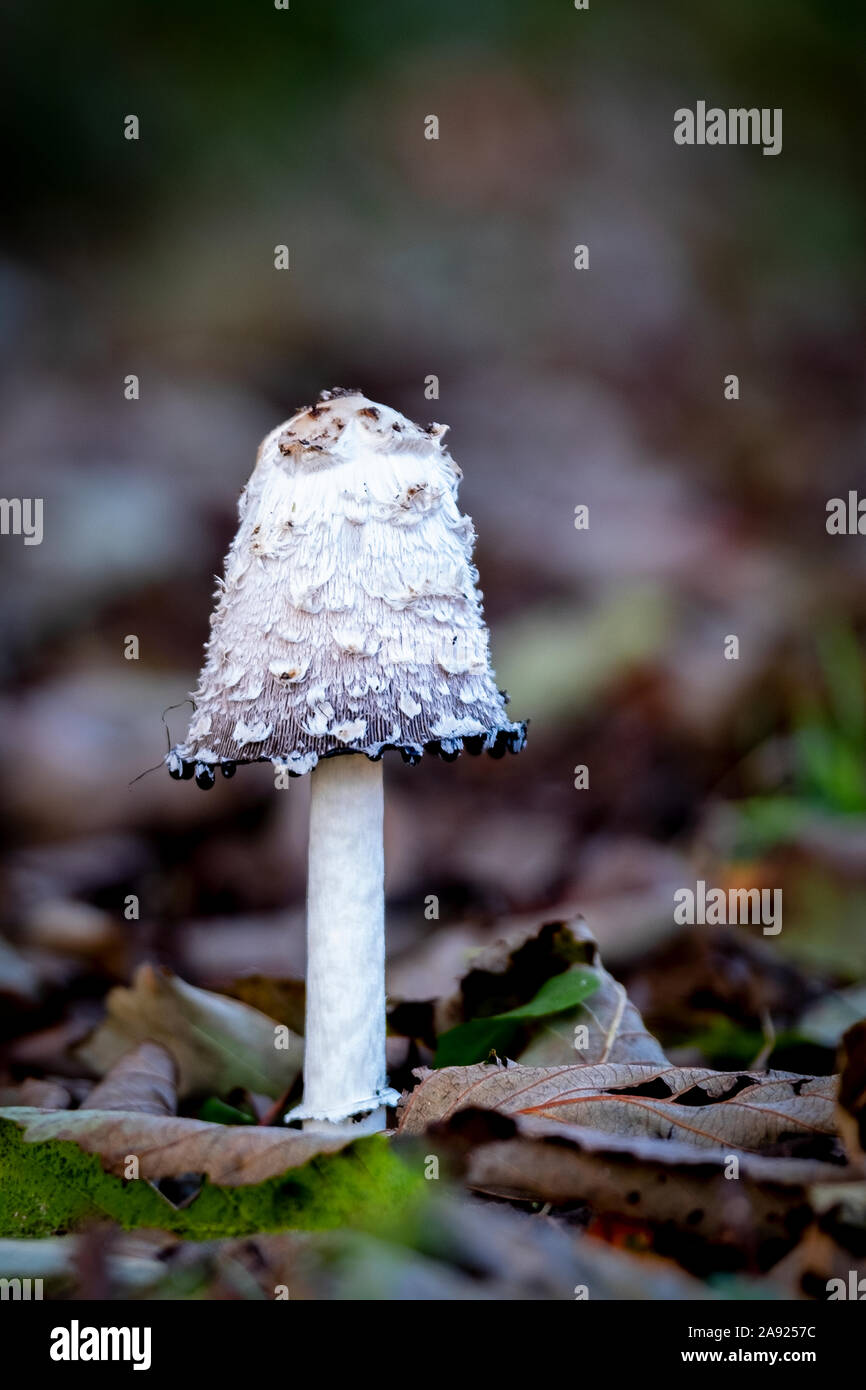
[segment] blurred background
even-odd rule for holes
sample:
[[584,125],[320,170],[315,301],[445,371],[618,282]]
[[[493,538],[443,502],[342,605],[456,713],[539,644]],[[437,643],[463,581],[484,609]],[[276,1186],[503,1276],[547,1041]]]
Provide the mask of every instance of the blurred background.
[[[770,1037],[777,1059],[830,1070],[840,1021],[813,1023],[816,998],[862,1017],[866,892],[866,541],[825,532],[826,501],[862,484],[863,198],[862,6],[825,0],[619,1],[577,13],[567,0],[322,4],[155,3],[6,4],[0,106],[8,138],[4,163],[0,435],[3,496],[44,498],[43,544],[7,535],[0,546],[3,637],[0,753],[4,785],[0,975],[6,1076],[57,1072],[68,1044],[91,1027],[106,989],[149,959],[196,983],[222,989],[247,972],[301,976],[308,780],[276,794],[269,768],[246,768],[207,795],[153,767],[185,731],[192,689],[237,501],[263,434],[327,386],[357,386],[418,420],[444,420],[479,536],[478,557],[497,673],[531,736],[520,758],[386,766],[390,991],[398,999],[446,996],[474,951],[511,928],[581,910],[649,1023],[675,1052],[721,1065],[751,1061]],[[675,927],[672,893],[700,877],[714,884],[784,888],[784,931]],[[673,111],[697,102],[784,108],[784,152],[675,146]],[[274,270],[275,245],[290,247],[291,270]],[[575,244],[589,245],[590,269],[573,269]],[[724,400],[726,374],[739,374],[740,400]],[[123,139],[127,115],[139,116],[140,140]],[[139,376],[140,399],[123,398],[127,375]],[[423,138],[428,114],[439,117],[439,141]],[[573,527],[578,504],[590,508],[589,530]],[[739,660],[722,656],[729,634],[739,636]],[[439,377],[439,400],[424,399],[427,376]],[[574,789],[576,766],[589,768],[589,789]]]

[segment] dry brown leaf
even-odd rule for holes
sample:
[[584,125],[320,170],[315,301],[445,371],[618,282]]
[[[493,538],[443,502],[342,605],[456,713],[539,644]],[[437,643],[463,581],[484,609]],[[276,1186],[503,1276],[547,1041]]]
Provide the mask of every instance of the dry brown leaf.
[[172,1055],[158,1043],[148,1040],[125,1054],[115,1063],[103,1080],[94,1087],[87,1097],[88,1110],[113,1111],[133,1111],[137,1113],[155,1115],[174,1115],[177,1108],[176,1075],[177,1069]]
[[0,1120],[8,1120],[20,1126],[26,1141],[36,1143],[52,1140],[71,1140],[87,1153],[98,1155],[105,1170],[123,1178],[129,1154],[138,1157],[140,1178],[156,1180],[186,1173],[205,1173],[215,1185],[238,1186],[259,1183],[305,1164],[318,1154],[338,1152],[352,1140],[260,1126],[227,1126],[174,1116],[157,1116],[125,1111],[39,1111],[21,1106],[0,1109]]
[[[302,1298],[403,1301],[574,1301],[581,1285],[587,1290],[589,1301],[646,1299],[648,1282],[657,1300],[714,1300],[719,1296],[668,1261],[614,1249],[598,1240],[574,1238],[574,1233],[550,1218],[437,1192],[415,1225],[411,1249],[350,1231],[255,1237],[257,1259],[251,1262],[255,1274],[269,1290],[277,1283],[285,1283]],[[269,1258],[277,1267],[264,1284],[262,1266],[266,1275]]]
[[786,1073],[722,1073],[703,1068],[628,1062],[602,1065],[535,1068],[522,1066],[496,1067],[485,1063],[417,1073],[423,1080],[403,1104],[400,1123],[402,1133],[422,1133],[430,1124],[450,1118],[456,1112],[470,1106],[496,1110],[509,1115],[530,1115],[616,1134],[679,1140],[705,1149],[738,1149],[757,1152],[802,1138],[835,1134],[834,1113],[836,1078],[802,1077]]
[[854,1163],[862,1160],[866,1151],[866,1020],[857,1023],[846,1031],[842,1039],[839,1060],[841,1071],[839,1082],[837,1121],[849,1157]]
[[[577,1285],[585,1285],[590,1299],[644,1300],[649,1278],[657,1300],[714,1300],[719,1295],[666,1261],[637,1257],[594,1240],[578,1240],[552,1220],[438,1192],[412,1223],[408,1245],[397,1232],[376,1235],[344,1228],[325,1231],[287,1230],[204,1241],[181,1239],[163,1232],[113,1230],[101,1271],[114,1300],[176,1296],[178,1279],[208,1300],[273,1300],[275,1286],[284,1285],[295,1301],[573,1301]],[[60,1291],[72,1299],[84,1298],[80,1235],[46,1239],[0,1240],[0,1277],[45,1279],[47,1298]]]
[[275,1021],[240,1001],[192,986],[166,970],[143,964],[136,973],[132,987],[116,987],[106,996],[107,1018],[77,1050],[77,1057],[102,1076],[134,1045],[147,1040],[159,1041],[170,1051],[178,1066],[180,1096],[198,1093],[226,1095],[237,1086],[275,1098],[285,1094],[301,1070],[303,1048],[301,1040],[290,1033],[286,1049],[275,1047]]
[[263,1013],[272,1019],[287,1026],[300,1036],[303,1036],[305,1016],[305,980],[272,977],[258,973],[239,977],[226,989],[226,993]]
[[16,1086],[0,1087],[0,1106],[24,1106],[41,1108],[62,1109],[69,1107],[71,1103],[71,1094],[62,1083],[54,1080],[29,1077]]
[[766,939],[750,937],[738,927],[708,926],[704,930],[680,929],[676,937],[648,958],[633,962],[631,980],[652,1027],[686,1038],[704,1031],[712,1017],[719,1014],[745,1029],[760,1032],[768,1015],[778,1029],[795,1022],[805,1009],[826,993],[826,984],[785,959]]
[[62,1021],[35,1032],[27,1033],[9,1042],[5,1049],[7,1059],[18,1068],[43,1073],[50,1072],[65,1085],[81,1079],[82,1067],[74,1055],[74,1050],[92,1030],[99,1014],[93,1001],[73,1001]]
[[586,1204],[595,1214],[648,1223],[667,1232],[667,1253],[676,1246],[676,1232],[686,1232],[689,1241],[728,1245],[743,1255],[743,1263],[754,1259],[760,1249],[765,1264],[784,1254],[813,1211],[809,1194],[830,1180],[853,1192],[863,1183],[855,1170],[815,1161],[740,1154],[733,1169],[730,1154],[708,1151],[674,1140],[616,1135],[518,1114],[507,1122],[511,1132],[503,1132],[502,1115],[485,1112],[491,1121],[487,1137],[482,1129],[483,1113],[458,1112],[451,1125],[441,1127],[423,1141],[435,1149],[441,1139],[446,1157],[471,1123],[473,1144],[465,1163],[465,1181],[473,1189],[498,1198],[547,1202],[557,1205]]
[[858,1180],[842,1183],[837,1176],[814,1186],[808,1194],[814,1220],[797,1246],[773,1271],[773,1279],[788,1285],[798,1294],[805,1294],[819,1299],[861,1297],[861,1280],[866,1279],[866,1254],[863,1237],[866,1232],[866,1185],[861,1167],[852,1166],[851,1173],[860,1175]]

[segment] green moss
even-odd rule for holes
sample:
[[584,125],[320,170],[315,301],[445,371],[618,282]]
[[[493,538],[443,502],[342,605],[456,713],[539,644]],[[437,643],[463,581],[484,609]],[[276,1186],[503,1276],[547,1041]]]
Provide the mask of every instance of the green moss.
[[219,1187],[206,1181],[191,1205],[178,1211],[145,1180],[126,1181],[104,1172],[98,1156],[85,1154],[71,1141],[26,1142],[15,1123],[0,1120],[0,1237],[62,1235],[100,1218],[112,1220],[124,1229],[154,1227],[201,1240],[291,1228],[308,1229],[347,1227],[380,1230],[403,1218],[422,1198],[423,1180],[399,1159],[383,1135],[359,1139],[338,1154],[322,1155],[280,1177],[251,1187]]

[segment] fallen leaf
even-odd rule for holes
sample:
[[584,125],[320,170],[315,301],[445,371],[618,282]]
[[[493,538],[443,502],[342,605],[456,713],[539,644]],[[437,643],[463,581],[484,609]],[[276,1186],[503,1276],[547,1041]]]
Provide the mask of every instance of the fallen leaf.
[[[742,1030],[762,1035],[764,1020],[771,1016],[777,1029],[792,1024],[827,991],[827,983],[809,976],[779,955],[766,941],[750,937],[739,928],[707,927],[701,931],[681,930],[673,940],[640,961],[629,981],[632,994],[651,1026],[664,1036],[691,1037],[705,1033],[725,1018]],[[752,875],[744,875],[744,881],[756,881]],[[734,1059],[721,1065],[738,1065]],[[731,878],[731,886],[738,886],[738,880]]]
[[588,964],[581,970],[597,981],[596,987],[576,1011],[546,1024],[520,1055],[520,1061],[527,1066],[550,1066],[575,1060],[575,1053],[583,1064],[637,1061],[651,1063],[664,1063],[666,1059],[660,1044],[647,1030],[640,1014],[629,998],[625,989],[603,966],[595,939],[583,918],[576,918],[564,926],[584,955]]
[[420,1168],[410,1169],[384,1136],[323,1135],[253,1126],[227,1127],[184,1118],[104,1111],[43,1112],[22,1108],[0,1110],[0,1235],[49,1236],[112,1220],[125,1229],[161,1230],[204,1240],[291,1228],[313,1229],[361,1226],[383,1230],[404,1225],[430,1192]]
[[216,1097],[209,1097],[201,1106],[197,1115],[198,1119],[224,1125],[249,1124],[255,1124],[257,1119],[254,1115],[235,1106],[227,1103]]
[[18,1085],[14,1086],[0,1087],[0,1106],[24,1106],[41,1108],[62,1109],[69,1107],[71,1103],[70,1093],[64,1085],[58,1081],[30,1077]]
[[[440,1041],[457,1025],[511,1013],[534,1000],[542,989],[575,989],[577,997],[584,995],[590,999],[574,1010],[565,1010],[552,1022],[539,1015],[524,1015],[525,1026],[538,1019],[519,1057],[534,1065],[552,1065],[573,1060],[577,1051],[582,1061],[666,1061],[660,1045],[648,1032],[622,986],[603,967],[595,939],[582,917],[528,926],[476,954],[455,995],[435,1006],[434,1017]],[[437,1056],[437,1065],[447,1065],[453,1060],[444,1047]],[[399,1007],[388,1018],[392,1026],[399,1025],[401,1014]],[[575,981],[556,986],[551,982],[572,975]],[[586,981],[595,981],[593,990],[584,990]]]
[[57,899],[38,903],[25,917],[21,925],[28,944],[48,950],[99,959],[108,955],[122,943],[122,934],[116,921],[111,914],[89,904],[72,900]]
[[78,1058],[102,1076],[134,1045],[147,1039],[163,1043],[178,1065],[180,1097],[196,1093],[226,1095],[238,1086],[276,1098],[286,1093],[300,1072],[303,1048],[301,1040],[290,1034],[286,1050],[275,1047],[275,1021],[240,1001],[192,986],[166,970],[143,964],[136,973],[132,987],[116,987],[106,997],[107,1017],[76,1051]]
[[642,1223],[653,1230],[653,1248],[698,1272],[714,1266],[702,1253],[707,1245],[727,1248],[726,1264],[769,1266],[784,1255],[815,1213],[810,1194],[829,1180],[855,1192],[862,1183],[856,1170],[823,1162],[706,1150],[675,1140],[611,1134],[530,1116],[472,1109],[461,1111],[424,1134],[423,1150],[441,1154],[443,1165],[456,1162],[469,1188],[500,1199],[551,1203],[555,1207],[585,1206],[597,1217]]
[[93,1111],[133,1111],[137,1113],[155,1115],[175,1115],[177,1107],[176,1078],[176,1065],[171,1054],[159,1044],[148,1040],[121,1056],[111,1068],[103,1080],[96,1085],[87,1097],[87,1109]]
[[245,1258],[249,1272],[270,1299],[275,1285],[286,1284],[293,1299],[385,1301],[573,1301],[577,1298],[633,1300],[645,1298],[649,1279],[656,1299],[713,1301],[718,1295],[665,1260],[637,1257],[575,1234],[552,1219],[443,1193],[431,1201],[410,1230],[401,1231],[388,1240],[349,1230],[306,1234],[284,1233],[255,1238],[253,1251],[236,1242],[224,1252],[225,1264]]
[[533,923],[478,951],[472,956],[471,967],[463,977],[455,994],[437,1003],[435,1009],[435,1031],[440,1035],[458,1024],[507,1012],[532,1000],[548,981],[573,966],[588,963],[589,955],[587,947],[576,939],[571,923],[552,921],[539,926]]
[[240,977],[226,988],[226,993],[258,1010],[277,1022],[284,1024],[301,1037],[304,1031],[305,999],[305,983],[302,979],[270,977],[262,974],[253,974]]
[[0,1119],[19,1125],[27,1142],[37,1144],[52,1140],[70,1140],[86,1153],[98,1155],[106,1171],[123,1178],[130,1154],[138,1158],[140,1178],[155,1180],[193,1173],[206,1175],[215,1185],[241,1186],[259,1183],[309,1162],[315,1155],[339,1152],[351,1140],[278,1128],[226,1126],[175,1116],[145,1114],[132,1111],[104,1111],[88,1109],[73,1111],[39,1111],[23,1107],[0,1108]]
[[811,1005],[796,1021],[796,1033],[808,1040],[828,1048],[836,1049],[846,1031],[866,1016],[866,984],[847,989],[831,991]]
[[[159,1231],[126,1233],[115,1228],[105,1261],[105,1273],[113,1300],[191,1297],[272,1302],[279,1285],[289,1290],[292,1301],[551,1301],[573,1301],[584,1288],[590,1299],[643,1300],[649,1278],[657,1299],[714,1301],[720,1296],[664,1259],[640,1258],[576,1236],[556,1221],[461,1196],[438,1194],[411,1222],[377,1235],[345,1228],[328,1231],[283,1230],[220,1240],[180,1239]],[[46,1239],[0,1240],[0,1277],[45,1278],[47,1295],[81,1299],[81,1236],[72,1235]]]
[[827,1301],[835,1294],[836,1299],[860,1298],[866,1285],[859,1282],[866,1276],[866,1186],[861,1173],[861,1180],[842,1184],[838,1180],[815,1185],[808,1194],[809,1204],[814,1214],[813,1221],[796,1247],[773,1271],[773,1279],[792,1286],[796,1294]]
[[414,1134],[468,1106],[492,1109],[511,1115],[530,1115],[616,1134],[676,1139],[707,1149],[731,1148],[757,1152],[805,1138],[834,1135],[835,1078],[799,1076],[778,1071],[759,1074],[715,1072],[705,1068],[639,1063],[611,1063],[543,1068],[514,1065],[504,1068],[485,1064],[417,1073],[423,1080],[402,1105],[400,1131]]
[[866,1153],[866,1019],[847,1030],[843,1036],[840,1051],[841,1074],[839,1080],[837,1120],[846,1150],[852,1162],[860,1162]]
[[75,1263],[75,1237],[38,1239],[0,1239],[0,1279],[40,1279],[44,1281],[62,1281],[72,1279]]
[[26,1033],[9,1043],[7,1051],[8,1059],[20,1067],[55,1073],[62,1077],[64,1085],[81,1078],[82,1066],[73,1055],[75,1047],[83,1041],[92,1030],[99,1015],[97,1007],[90,1000],[72,1002],[64,1019],[58,1023],[31,1033]]
[[472,1020],[454,1027],[440,1036],[435,1061],[437,1067],[481,1061],[491,1050],[503,1051],[521,1024],[570,1011],[598,988],[599,980],[588,970],[570,969],[547,980],[532,1000],[506,1012]]

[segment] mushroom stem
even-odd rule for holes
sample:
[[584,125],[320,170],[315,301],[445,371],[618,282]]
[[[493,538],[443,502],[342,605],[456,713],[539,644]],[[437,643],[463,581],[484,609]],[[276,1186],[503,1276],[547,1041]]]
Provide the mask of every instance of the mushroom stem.
[[356,754],[322,759],[312,772],[308,869],[306,1017],[303,1102],[288,1118],[305,1120],[305,1129],[330,1129],[354,1119],[352,1133],[371,1132],[385,1128],[385,1103],[395,1103],[397,1094],[387,1088],[385,1049],[383,791],[382,764]]

